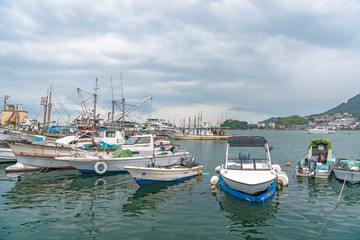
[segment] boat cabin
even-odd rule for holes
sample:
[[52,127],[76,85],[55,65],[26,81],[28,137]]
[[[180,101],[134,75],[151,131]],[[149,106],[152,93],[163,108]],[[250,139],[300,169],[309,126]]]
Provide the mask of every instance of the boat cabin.
[[126,141],[122,146],[123,149],[130,149],[133,154],[141,156],[146,156],[153,155],[154,153],[154,139],[153,135],[149,134],[145,135],[136,135],[132,136],[128,139]]
[[[268,144],[265,138],[257,136],[233,136],[228,139],[227,151],[226,156],[225,169],[238,170],[271,170],[271,161],[270,157]],[[265,154],[263,153],[265,149]]]

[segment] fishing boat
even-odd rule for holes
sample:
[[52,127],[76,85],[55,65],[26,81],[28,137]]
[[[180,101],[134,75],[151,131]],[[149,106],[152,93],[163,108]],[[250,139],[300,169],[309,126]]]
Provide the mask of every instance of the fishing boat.
[[[256,136],[233,136],[228,139],[225,159],[225,163],[217,167],[216,171],[219,171],[219,179],[215,181],[211,180],[212,184],[216,183],[218,181],[221,189],[230,194],[242,199],[252,202],[263,202],[272,197],[276,190],[276,180],[278,176],[285,177],[287,178],[286,173],[282,172],[279,165],[274,169],[271,162],[270,151],[267,141],[264,137]],[[254,156],[250,158],[250,153],[247,149],[252,147],[252,153]],[[258,150],[265,148],[265,158],[263,152]],[[240,152],[234,151],[240,148],[242,149]]]
[[136,135],[131,137],[119,148],[112,154],[103,155],[102,152],[96,153],[88,153],[84,152],[75,154],[72,156],[55,158],[56,160],[65,162],[71,165],[83,173],[92,173],[103,174],[107,172],[126,172],[124,166],[132,166],[147,167],[150,162],[156,162],[157,166],[166,166],[179,165],[186,156],[190,155],[189,152],[184,151],[175,146],[166,148],[163,146],[156,148],[154,146],[154,136],[150,134],[146,135]]
[[89,133],[79,133],[74,136],[69,136],[59,139],[55,142],[48,141],[46,137],[41,135],[29,136],[26,141],[9,141],[7,142],[14,154],[17,160],[17,164],[7,167],[4,171],[9,172],[36,171],[44,168],[57,169],[74,169],[74,167],[66,162],[56,159],[56,157],[62,157],[71,156],[77,153],[85,151],[88,152],[92,152],[101,151],[103,148],[102,154],[112,154],[116,149],[108,149],[108,146],[114,146],[106,143],[114,143],[123,142],[123,138],[119,131],[109,130],[100,130],[95,132],[96,136],[93,141],[98,144],[99,148],[89,147],[83,150],[82,150],[86,143],[91,144],[91,139]]
[[312,139],[309,148],[308,153],[295,167],[295,173],[297,177],[305,177],[314,178],[327,179],[332,172],[332,168],[336,160],[335,156],[332,153],[331,144],[330,140],[326,139]]
[[193,130],[188,132],[184,132],[179,130],[173,130],[168,132],[168,134],[171,139],[178,140],[228,140],[228,139],[230,135],[227,135],[222,132],[218,134],[214,134],[211,130],[212,129],[202,129],[198,131],[197,130]]
[[181,181],[185,179],[200,175],[202,172],[202,166],[196,163],[195,162],[195,157],[191,156],[187,156],[186,158],[182,159],[182,164],[172,166],[164,167],[157,167],[153,163],[151,166],[147,167],[125,166],[124,169],[128,171],[132,176],[138,185],[142,186],[152,184],[163,182],[170,182]]
[[340,180],[345,181],[352,184],[359,183],[360,183],[360,159],[353,160],[343,159],[339,159],[341,158],[337,159],[333,167],[334,174],[337,179]]

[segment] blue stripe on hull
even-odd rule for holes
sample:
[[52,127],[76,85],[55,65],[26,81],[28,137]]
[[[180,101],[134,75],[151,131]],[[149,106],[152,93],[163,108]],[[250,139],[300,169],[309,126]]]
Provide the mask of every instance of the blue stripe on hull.
[[180,178],[172,180],[165,181],[163,180],[152,180],[142,179],[138,179],[134,178],[134,179],[138,185],[143,186],[153,184],[169,182],[175,182],[184,180],[192,177],[197,176],[197,174],[194,175],[182,178]]
[[238,198],[251,202],[255,202],[262,203],[274,196],[276,189],[276,183],[275,181],[272,183],[270,188],[264,193],[258,196],[254,196],[243,193],[233,189],[229,187],[224,183],[222,178],[220,174],[219,177],[220,180],[219,182],[220,184],[220,188],[224,190],[226,192]]

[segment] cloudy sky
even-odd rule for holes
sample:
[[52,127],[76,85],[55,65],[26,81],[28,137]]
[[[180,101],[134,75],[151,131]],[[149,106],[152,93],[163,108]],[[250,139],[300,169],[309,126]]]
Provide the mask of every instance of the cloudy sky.
[[[22,104],[32,118],[40,115],[40,97],[45,96],[51,85],[56,94],[57,109],[64,107],[69,115],[82,108],[69,104],[80,101],[75,89],[79,88],[91,94],[95,86],[95,78],[99,78],[99,97],[104,108],[109,110],[112,97],[111,78],[113,82],[114,99],[121,99],[120,72],[122,76],[124,96],[128,103],[135,103],[149,96],[154,96],[149,109],[141,110],[154,112],[156,117],[175,120],[192,117],[202,111],[204,119],[215,122],[226,117],[252,122],[256,122],[273,116],[306,115],[323,112],[360,93],[359,85],[360,67],[360,2],[353,0],[344,1],[334,0],[275,1],[213,0],[202,1],[192,0],[167,1],[159,0],[140,1],[130,0],[83,1],[63,0],[30,1],[26,0],[3,0],[0,4],[0,96],[9,95],[11,103]],[[86,100],[90,94],[83,93]]]

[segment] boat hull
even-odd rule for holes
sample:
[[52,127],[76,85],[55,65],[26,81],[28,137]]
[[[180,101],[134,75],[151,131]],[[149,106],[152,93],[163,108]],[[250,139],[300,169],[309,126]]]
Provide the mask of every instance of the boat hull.
[[169,136],[174,140],[228,140],[229,136],[230,135],[199,135],[185,134],[178,132],[174,132],[176,133],[169,133]]
[[274,180],[265,192],[257,196],[253,196],[236,190],[231,188],[226,184],[225,183],[222,176],[220,174],[219,179],[219,184],[220,188],[231,195],[243,200],[248,201],[252,203],[263,203],[273,197],[276,191],[276,183]]
[[[329,178],[329,177],[331,173],[331,169],[330,171],[322,170],[316,170],[315,176],[312,178],[319,179],[325,179]],[[307,168],[303,168],[301,173],[298,168],[295,168],[295,173],[296,177],[310,178],[309,177],[309,169]]]
[[16,162],[16,158],[13,152],[10,148],[0,148],[0,163],[11,162]]
[[335,177],[339,180],[340,180],[344,181],[346,176],[346,182],[353,184],[358,183],[360,183],[360,171],[347,170],[341,169],[333,169]]
[[[77,157],[61,157],[56,159],[64,161],[74,167],[78,170],[83,173],[96,173],[95,168],[95,164],[99,162],[104,162],[107,168],[105,172],[127,172],[124,166],[148,167],[149,162],[153,161],[153,156],[143,157],[138,157],[116,158],[102,158],[95,156],[92,157],[83,157],[85,158]],[[178,154],[174,154],[170,156],[165,155],[155,156],[157,166],[169,166],[179,164],[183,158],[190,153],[180,153]]]
[[29,171],[33,168],[35,172],[39,168],[70,169],[74,169],[71,165],[63,161],[56,160],[55,157],[69,156],[77,151],[70,148],[66,148],[51,146],[36,145],[32,144],[14,143],[8,143],[16,157],[17,162],[29,167],[23,168],[18,165],[10,166],[5,169],[5,172]]
[[130,173],[137,183],[137,184],[141,186],[163,182],[180,181],[189,178],[200,175],[202,171],[202,166],[198,166],[189,168],[185,167],[177,167],[177,166],[169,168],[155,168],[143,167],[125,166],[124,168]]
[[271,170],[233,170],[221,168],[220,173],[225,184],[230,188],[243,193],[251,195],[255,195],[260,192],[262,192],[269,188],[276,178],[275,174],[272,174]]

